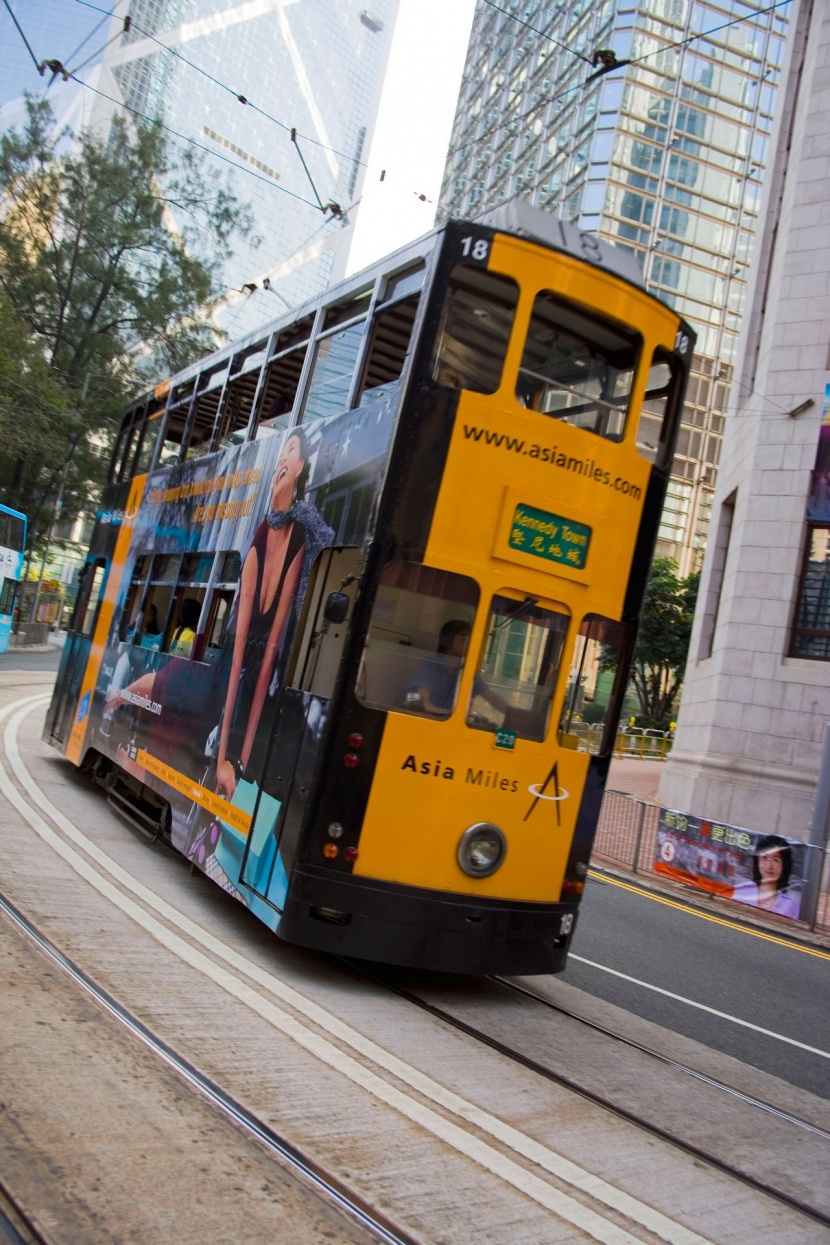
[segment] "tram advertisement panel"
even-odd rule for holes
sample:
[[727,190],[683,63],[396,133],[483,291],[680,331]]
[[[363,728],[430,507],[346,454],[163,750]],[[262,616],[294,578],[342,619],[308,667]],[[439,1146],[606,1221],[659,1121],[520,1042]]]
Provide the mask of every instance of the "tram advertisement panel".
[[[96,681],[87,743],[118,763],[124,771],[161,793],[171,806],[173,844],[237,897],[264,909],[256,898],[240,890],[240,882],[252,883],[257,894],[279,908],[288,883],[274,843],[281,803],[262,781],[275,723],[286,708],[298,737],[320,741],[328,704],[318,696],[293,691],[295,703],[287,707],[281,678],[315,563],[323,549],[337,543],[361,544],[388,453],[395,407],[388,398],[308,429],[297,428],[247,445],[150,474],[133,521],[130,547]],[[258,914],[273,925],[277,915],[272,908]]]
[[749,906],[764,909],[792,919],[799,919],[807,855],[804,843],[776,835],[768,835],[662,808],[660,814],[654,864],[655,872]]

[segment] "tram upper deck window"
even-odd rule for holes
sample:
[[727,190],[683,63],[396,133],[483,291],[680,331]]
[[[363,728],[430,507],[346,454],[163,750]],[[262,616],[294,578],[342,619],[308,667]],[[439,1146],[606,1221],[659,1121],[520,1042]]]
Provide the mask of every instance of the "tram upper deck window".
[[134,476],[146,474],[149,469],[162,421],[164,410],[163,406],[149,414],[143,427],[140,441],[138,445],[132,472]]
[[290,421],[305,360],[314,319],[313,314],[284,330],[277,339],[272,357],[267,366],[266,378],[259,407],[259,419],[256,436],[260,439],[286,428]]
[[570,617],[566,611],[539,606],[533,599],[518,600],[497,594],[492,600],[489,622],[467,713],[467,725],[474,729],[494,732],[500,729],[508,730],[525,739],[541,741],[546,737],[553,694]]
[[511,278],[470,265],[457,265],[450,276],[437,337],[433,361],[433,379],[441,384],[487,394],[495,392],[499,387],[505,358],[511,334],[519,291],[518,285]]
[[379,310],[374,319],[371,342],[360,387],[359,405],[364,406],[381,398],[400,377],[406,357],[420,296],[416,293]]
[[185,406],[184,419],[190,418],[190,428],[185,458],[194,458],[210,452],[213,443],[215,426],[227,371],[227,361],[223,361],[219,366],[201,373],[198,378],[192,412]]
[[669,447],[672,443],[671,431],[679,412],[680,375],[676,360],[667,352],[658,348],[655,352],[647,379],[645,396],[639,417],[636,438],[637,449],[647,459],[658,466],[666,465]]
[[596,615],[585,615],[577,636],[559,730],[560,745],[595,754],[606,754],[613,747],[618,702],[625,689],[624,681],[619,677],[631,643],[631,631],[625,624]]
[[115,483],[127,478],[130,460],[135,447],[136,425],[139,416],[138,412],[133,411],[131,415],[127,417],[119,433],[112,457],[108,479],[108,483]]
[[327,419],[346,410],[348,405],[352,379],[365,328],[365,321],[360,321],[318,340],[309,390],[304,409],[303,421],[307,423],[319,419]]
[[361,702],[371,707],[402,711],[439,719],[448,718],[454,709],[469,636],[479,597],[479,587],[472,578],[415,563],[392,561],[382,571],[359,672],[356,693]]
[[230,378],[227,385],[218,434],[219,448],[225,448],[241,443],[245,440],[264,359],[267,342],[260,340],[233,357],[230,369]]
[[639,336],[581,310],[543,290],[535,300],[517,383],[517,397],[524,406],[614,441],[622,441],[635,371],[641,345]]

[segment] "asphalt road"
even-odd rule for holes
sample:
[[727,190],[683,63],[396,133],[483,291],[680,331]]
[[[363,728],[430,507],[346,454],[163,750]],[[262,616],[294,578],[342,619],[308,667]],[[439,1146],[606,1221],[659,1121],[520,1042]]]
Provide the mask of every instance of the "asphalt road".
[[0,670],[46,671],[51,670],[57,672],[62,654],[62,646],[51,646],[48,650],[39,649],[12,649],[4,654],[0,654]]
[[[718,923],[695,910],[658,903],[650,894],[591,879],[585,895],[565,981],[654,1022],[703,1043],[815,1093],[830,1096],[830,952],[803,947],[780,937]],[[804,1047],[817,1048],[823,1056]]]

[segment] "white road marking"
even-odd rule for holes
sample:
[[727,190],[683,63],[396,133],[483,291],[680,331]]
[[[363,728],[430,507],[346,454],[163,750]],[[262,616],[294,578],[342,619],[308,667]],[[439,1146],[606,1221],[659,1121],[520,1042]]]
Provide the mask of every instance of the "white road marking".
[[[524,1134],[421,1073],[230,948],[147,889],[75,827],[37,788],[22,761],[16,738],[21,723],[42,696],[13,703],[0,711],[0,720],[17,711],[5,731],[4,742],[12,770],[37,805],[63,833],[117,882],[179,930],[349,1047],[439,1107],[463,1119],[524,1158],[673,1245],[712,1245],[703,1237]],[[523,1194],[605,1245],[640,1245],[636,1237],[559,1190],[443,1116],[397,1089],[357,1060],[305,1026],[158,921],[93,868],[42,820],[10,782],[5,766],[0,761],[0,789],[42,839],[59,854],[76,873],[169,950],[334,1070]]]
[[821,1057],[830,1058],[830,1052],[824,1051],[713,1008],[611,968],[570,952],[569,958],[669,998],[733,1023]]

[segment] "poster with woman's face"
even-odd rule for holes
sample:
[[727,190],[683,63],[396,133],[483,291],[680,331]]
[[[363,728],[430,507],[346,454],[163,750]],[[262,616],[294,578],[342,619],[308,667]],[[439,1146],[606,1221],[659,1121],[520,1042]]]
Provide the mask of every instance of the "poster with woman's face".
[[[147,480],[142,501],[134,521],[131,548],[97,685],[99,743],[107,754],[120,750],[133,759],[138,751],[163,752],[183,773],[200,780],[210,760],[210,738],[222,711],[221,673],[224,648],[231,644],[238,605],[239,571],[269,513],[292,505],[300,481],[308,479],[318,450],[308,439],[301,446],[299,437],[282,434],[150,474]],[[176,661],[166,674],[180,599],[210,600],[211,586],[228,573],[220,567],[224,555],[237,553],[237,583],[225,589],[225,597],[233,596],[222,642],[213,652],[203,645],[199,661]],[[177,587],[182,574],[197,574],[202,584]],[[115,693],[121,693],[124,703],[116,710],[110,707]],[[140,632],[142,599],[146,623]],[[275,588],[272,574],[263,588]],[[156,578],[172,582],[152,587]],[[197,571],[185,570],[188,558]],[[141,589],[133,582],[142,575]]]
[[803,842],[723,824],[664,808],[660,815],[653,867],[656,872],[742,904],[793,919],[799,918],[807,862],[807,847]]

